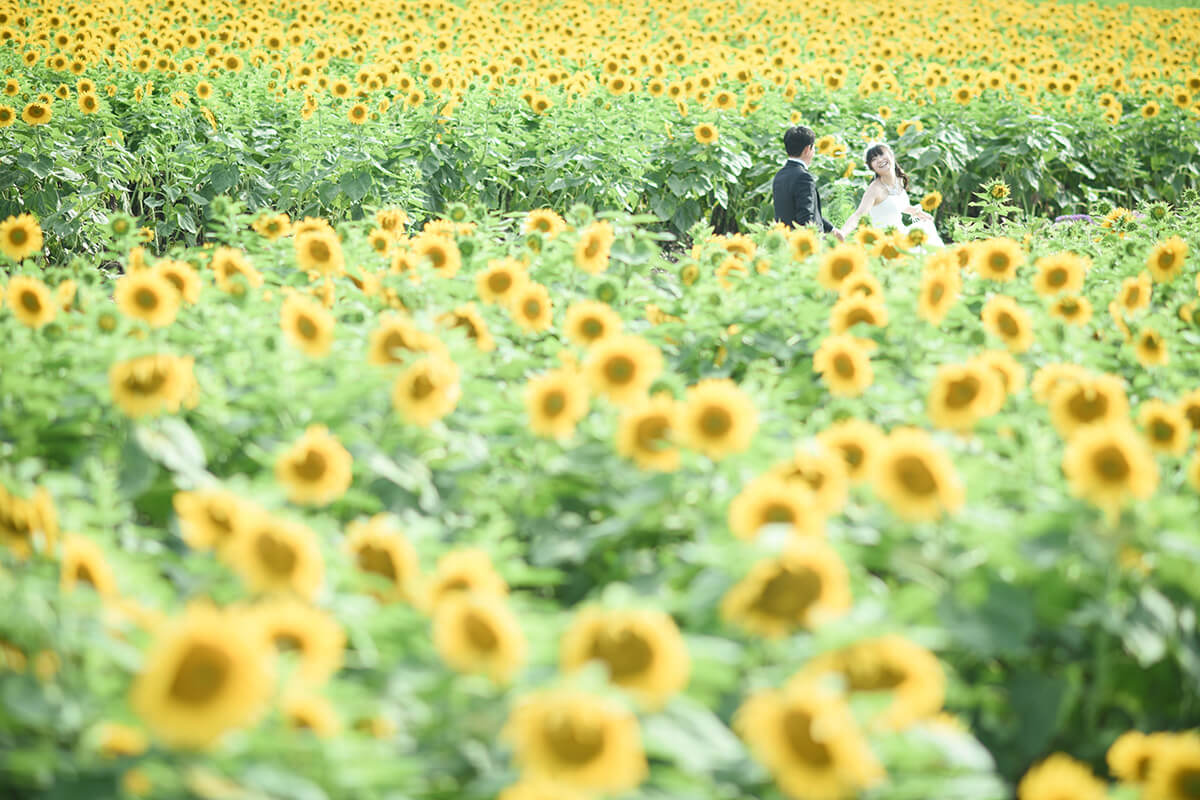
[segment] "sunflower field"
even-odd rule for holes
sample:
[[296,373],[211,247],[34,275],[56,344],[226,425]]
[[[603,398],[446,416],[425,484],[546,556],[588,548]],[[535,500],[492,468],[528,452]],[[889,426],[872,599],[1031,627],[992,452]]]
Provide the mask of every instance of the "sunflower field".
[[[616,3],[287,0],[266,7],[210,0],[0,2],[0,786],[0,798],[201,798],[205,800],[932,800],[1200,800],[1200,9],[1015,2]],[[933,250],[914,232],[861,228],[845,242],[772,224],[770,180],[782,162],[782,130],[799,122],[815,127],[827,216],[845,219],[870,177],[855,155],[874,139],[890,141],[950,245]]]

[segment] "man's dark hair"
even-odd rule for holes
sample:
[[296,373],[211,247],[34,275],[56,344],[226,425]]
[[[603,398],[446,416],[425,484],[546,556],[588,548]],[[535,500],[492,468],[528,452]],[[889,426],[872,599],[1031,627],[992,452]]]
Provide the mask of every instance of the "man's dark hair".
[[813,130],[806,126],[798,125],[790,128],[785,132],[783,139],[786,152],[789,157],[799,157],[805,148],[814,144],[816,136]]

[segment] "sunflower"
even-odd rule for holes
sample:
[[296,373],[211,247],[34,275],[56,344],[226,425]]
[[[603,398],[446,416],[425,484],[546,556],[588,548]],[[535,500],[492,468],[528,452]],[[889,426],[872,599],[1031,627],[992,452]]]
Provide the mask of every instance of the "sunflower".
[[460,593],[469,593],[500,598],[508,595],[508,584],[495,570],[488,554],[482,550],[474,548],[452,550],[441,557],[424,588],[422,602],[424,608],[431,611],[435,610],[444,602]]
[[142,755],[148,748],[147,736],[140,730],[129,725],[113,722],[103,722],[96,726],[89,734],[88,738],[94,740],[99,751],[105,758],[128,758]]
[[113,363],[109,370],[109,384],[114,403],[129,417],[134,418],[156,414],[164,411],[175,413],[185,403],[192,404],[195,388],[192,358],[158,354]]
[[1155,748],[1143,794],[1146,800],[1195,800],[1200,794],[1197,789],[1197,782],[1200,778],[1200,736],[1195,731],[1170,735],[1156,734]]
[[179,519],[182,536],[190,548],[200,550],[214,549],[221,551],[232,541],[240,516],[251,506],[231,492],[217,489],[208,489],[175,493],[171,502]]
[[879,280],[872,274],[864,271],[855,273],[844,280],[839,289],[839,295],[843,297],[858,294],[883,302],[883,287]]
[[856,483],[869,480],[874,456],[885,437],[882,431],[875,425],[867,421],[850,418],[833,424],[817,436],[818,442],[825,448],[840,455],[845,467],[846,477],[852,482]]
[[490,260],[486,269],[476,273],[476,291],[481,301],[487,304],[500,303],[508,303],[511,297],[518,292],[528,281],[528,276],[522,263],[512,258]]
[[818,281],[827,289],[838,291],[845,280],[852,275],[864,272],[867,268],[868,257],[865,248],[852,243],[840,243],[829,251],[822,257],[817,275]]
[[918,297],[917,315],[930,324],[939,326],[956,302],[961,290],[961,277],[956,267],[948,267],[940,269],[927,269],[923,275]]
[[1159,470],[1147,444],[1126,421],[1102,425],[1092,425],[1079,429],[1070,439],[1063,457],[1062,466],[1072,494],[1090,502],[1104,510],[1112,518],[1131,499],[1147,500],[1154,492],[1159,481]]
[[341,721],[333,705],[324,697],[307,691],[293,690],[284,694],[281,703],[282,715],[288,726],[296,730],[308,731],[318,738],[325,739],[336,737],[341,732]]
[[48,102],[32,102],[26,105],[22,113],[22,120],[27,124],[31,126],[37,126],[49,123],[53,115],[52,108]]
[[155,271],[145,270],[125,274],[115,282],[114,297],[117,307],[126,316],[143,321],[152,327],[159,328],[171,325],[175,320],[179,310],[181,297],[172,284]]
[[826,337],[813,355],[813,371],[821,375],[826,383],[831,395],[838,397],[860,397],[873,382],[874,376],[868,353],[855,336],[848,334],[839,334]]
[[1169,361],[1169,353],[1166,341],[1153,327],[1143,327],[1139,332],[1135,340],[1135,352],[1138,360],[1144,367],[1165,366]]
[[292,677],[297,684],[313,687],[322,686],[341,668],[346,637],[341,625],[327,612],[293,600],[274,600],[259,604],[250,609],[249,620],[256,635],[265,646],[276,651],[279,656],[295,661]]
[[1147,442],[1154,451],[1179,456],[1185,452],[1192,429],[1188,419],[1179,405],[1171,405],[1159,399],[1146,400],[1139,410],[1138,421],[1143,428]]
[[1065,797],[1077,798],[1081,800],[1104,800],[1108,797],[1106,784],[1095,777],[1090,768],[1062,753],[1056,753],[1029,769],[1019,783],[1017,789],[1017,800],[1054,800]]
[[233,539],[223,554],[252,591],[264,593],[292,594],[311,602],[321,586],[324,576],[324,562],[319,548],[316,534],[304,524],[280,518],[260,509],[248,508],[238,515]]
[[542,284],[529,280],[518,290],[513,293],[509,308],[515,322],[524,330],[531,332],[545,331],[553,325],[553,307],[547,288]]
[[[787,239],[793,261],[800,262],[817,253],[822,242],[813,228],[806,226],[801,226],[786,232]],[[865,265],[865,252],[860,249],[863,255]]]
[[397,379],[392,389],[392,402],[395,409],[407,422],[425,427],[444,417],[456,408],[461,394],[459,371],[457,365],[447,357],[432,354],[413,362]]
[[820,511],[812,501],[811,493],[806,484],[788,481],[777,475],[768,473],[746,485],[730,504],[728,515],[728,525],[736,537],[743,539],[754,539],[767,525],[784,525],[793,534],[801,536],[819,536],[824,534],[824,519]]
[[255,288],[263,285],[263,279],[260,273],[255,269],[242,251],[235,248],[221,246],[214,250],[210,260],[210,267],[215,273],[217,286],[221,291],[231,294],[240,294],[247,288]]
[[75,535],[68,535],[63,542],[60,566],[60,585],[63,592],[70,593],[80,584],[87,584],[103,599],[115,598],[118,592],[113,572],[99,546],[89,539]]
[[778,556],[758,561],[746,576],[729,590],[722,600],[721,617],[750,632],[765,637],[783,637],[798,628],[815,628],[828,619],[845,614],[850,609],[851,601],[848,575],[844,564],[834,551],[818,537],[791,537]]
[[9,127],[14,123],[17,116],[14,108],[8,105],[0,104],[0,129]]
[[198,274],[187,262],[168,259],[164,259],[156,264],[153,269],[160,277],[169,282],[179,295],[181,302],[194,305],[199,299],[201,287],[201,282]]
[[1064,292],[1074,293],[1081,290],[1087,266],[1084,259],[1072,253],[1064,252],[1041,257],[1035,261],[1035,267],[1038,271],[1033,280],[1033,287],[1038,294],[1047,297]]
[[37,278],[23,275],[15,275],[9,281],[5,291],[7,304],[19,322],[31,328],[38,329],[54,320],[57,312],[49,287]]
[[314,358],[319,358],[327,355],[332,345],[335,321],[331,313],[319,303],[294,292],[282,303],[280,311],[280,327],[290,342],[307,355]]
[[735,713],[732,727],[747,743],[753,756],[765,765],[784,794],[805,800],[838,800],[859,795],[861,790],[879,783],[884,777],[884,771],[874,757],[849,708],[841,698],[810,683],[793,681],[781,689],[763,689],[752,694]]
[[367,361],[371,364],[381,366],[401,365],[409,362],[414,356],[431,354],[442,356],[446,355],[445,345],[435,335],[419,330],[409,318],[389,313],[382,318],[379,324],[369,336]]
[[1181,271],[1188,254],[1188,244],[1179,236],[1174,236],[1168,239],[1158,243],[1154,246],[1147,257],[1146,267],[1154,281],[1158,283],[1171,282]]
[[467,339],[473,341],[480,352],[490,352],[496,349],[495,342],[481,314],[473,303],[467,303],[452,310],[439,315],[436,320],[438,325],[450,329],[460,329],[465,331]]
[[616,793],[632,789],[642,782],[648,770],[640,739],[637,718],[623,706],[600,696],[569,689],[549,689],[535,692],[519,699],[509,718],[502,735],[513,742],[516,760],[524,774],[532,778],[558,781],[572,788],[587,792]]
[[1155,101],[1151,100],[1142,107],[1140,111],[1141,114],[1144,119],[1150,119],[1158,116],[1161,110],[1161,106]]
[[1005,392],[1000,377],[988,365],[975,361],[959,365],[944,365],[938,369],[927,398],[926,411],[934,426],[943,429],[962,431],[970,430],[981,419],[998,411],[1003,403]]
[[355,103],[347,110],[347,117],[350,122],[355,125],[364,125],[369,116],[369,108],[363,103]]
[[1081,295],[1066,295],[1057,298],[1049,309],[1050,315],[1070,325],[1079,326],[1086,325],[1092,317],[1093,309],[1089,300]]
[[525,389],[525,402],[530,428],[534,433],[541,436],[564,439],[572,435],[578,422],[588,413],[588,397],[586,389],[573,370],[562,369],[549,372],[530,379]]
[[709,123],[701,123],[694,126],[693,133],[697,142],[703,145],[711,145],[716,143],[720,137],[716,126]]
[[1132,313],[1146,308],[1150,305],[1152,292],[1151,278],[1147,272],[1142,272],[1136,277],[1126,278],[1122,283],[1117,296],[1117,302],[1122,311],[1126,313]]
[[622,325],[621,317],[607,303],[586,300],[574,303],[567,310],[564,322],[564,332],[569,340],[580,346],[589,347],[606,337],[620,333]]
[[1200,432],[1200,388],[1196,388],[1185,395],[1179,402],[1180,409],[1187,419],[1194,431]]
[[278,482],[284,487],[291,502],[310,506],[325,506],[343,496],[352,481],[352,457],[335,437],[322,425],[310,425],[302,437],[278,457],[275,463],[275,475]]
[[285,213],[274,214],[264,213],[258,216],[252,224],[252,228],[260,235],[269,240],[273,241],[287,235],[291,232],[291,224],[289,216]]
[[1018,269],[1025,261],[1025,255],[1019,243],[1004,237],[997,237],[973,243],[971,268],[980,276],[998,282],[1008,282],[1014,278]]
[[80,112],[85,115],[89,115],[97,113],[100,108],[100,101],[98,96],[92,93],[80,93],[77,98],[77,106]]
[[831,446],[819,442],[816,448],[797,447],[789,458],[773,465],[769,473],[787,482],[804,488],[809,494],[809,498],[815,512],[821,515],[827,516],[838,513],[844,506],[848,496],[849,478],[842,451]]
[[[923,210],[932,213],[943,203],[943,197],[941,193],[935,190],[928,193],[921,199],[920,204]],[[901,137],[904,134],[900,133]]]
[[325,230],[312,230],[297,233],[294,239],[294,248],[297,267],[303,271],[335,276],[344,274],[345,262],[340,241],[336,233]]
[[665,393],[658,393],[635,402],[625,408],[618,423],[616,435],[616,449],[619,454],[634,461],[640,469],[664,472],[671,472],[679,469],[680,453],[675,444],[679,423],[679,407],[674,398]]
[[951,460],[926,432],[914,428],[902,428],[891,432],[880,445],[872,465],[872,484],[876,493],[902,518],[913,521],[936,520],[945,513],[953,513],[963,505],[965,498],[964,488]]
[[627,405],[644,396],[652,382],[657,378],[662,369],[662,356],[658,348],[638,336],[619,334],[603,338],[592,346],[584,368],[586,377],[594,391],[607,397],[613,402],[622,405]]
[[887,635],[879,638],[863,640],[838,650],[821,654],[807,664],[792,680],[806,681],[831,673],[841,676],[848,692],[889,692],[892,701],[879,712],[876,722],[891,729],[902,729],[920,720],[931,718],[941,710],[945,696],[946,678],[940,662],[930,651],[898,635]]
[[1146,734],[1132,729],[1118,737],[1108,749],[1106,757],[1110,772],[1121,782],[1132,785],[1143,786],[1150,775],[1152,763],[1162,742],[1170,736],[1166,734]]
[[43,245],[43,232],[37,220],[30,214],[24,213],[19,215],[9,216],[0,225],[0,253],[17,263],[41,252]]
[[203,748],[213,743],[225,732],[251,724],[265,709],[271,689],[271,677],[266,667],[270,663],[264,648],[243,618],[209,608],[191,607],[183,617],[161,627],[158,639],[153,643],[132,686],[129,703],[157,737],[169,746],[177,748]]
[[600,220],[591,223],[582,230],[574,249],[574,264],[582,271],[595,275],[607,270],[609,262],[611,247],[615,240],[615,234],[612,224],[606,220]]
[[684,690],[689,679],[690,659],[685,641],[671,616],[660,611],[645,609],[613,611],[591,608],[579,613],[560,640],[560,667],[564,673],[570,673],[593,661],[602,663],[606,668],[611,682],[635,694],[641,702],[651,709],[661,708],[672,696]]
[[527,234],[536,232],[549,240],[566,230],[567,226],[562,217],[551,209],[542,208],[529,212],[522,225],[522,232]]
[[444,278],[453,278],[462,266],[462,254],[458,246],[453,239],[445,236],[428,233],[423,233],[410,241],[411,253],[418,259],[427,261],[437,274]]
[[1011,352],[1022,353],[1029,349],[1034,339],[1031,316],[1013,298],[1003,295],[993,295],[983,307],[981,317],[985,330],[1002,341]]
[[444,662],[456,671],[464,673],[484,673],[497,683],[507,684],[524,665],[527,658],[527,644],[516,617],[506,605],[491,595],[460,592],[447,597],[433,609],[433,639],[435,648]]
[[856,295],[839,298],[830,311],[829,323],[832,334],[843,334],[850,330],[854,325],[863,324],[882,328],[888,325],[888,311],[882,299]]
[[751,399],[730,379],[703,379],[687,390],[687,397],[680,414],[679,426],[682,440],[691,448],[716,461],[730,455],[748,450],[758,426],[758,414]]

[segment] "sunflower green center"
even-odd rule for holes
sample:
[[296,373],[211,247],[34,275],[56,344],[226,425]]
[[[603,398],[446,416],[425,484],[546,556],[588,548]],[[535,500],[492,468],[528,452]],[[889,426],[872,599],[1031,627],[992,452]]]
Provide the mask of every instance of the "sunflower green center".
[[829,766],[833,761],[830,750],[814,738],[812,730],[814,720],[811,714],[802,710],[793,709],[785,712],[782,721],[785,740],[790,751],[804,763],[819,766]]
[[228,655],[217,648],[203,643],[194,643],[187,650],[177,667],[167,692],[171,698],[181,703],[192,706],[202,706],[216,698],[228,680],[233,665]]
[[286,578],[291,576],[296,568],[298,559],[295,551],[290,544],[277,538],[268,532],[262,532],[255,539],[255,553],[260,564],[273,576],[279,578]]
[[754,610],[775,618],[793,619],[810,607],[821,596],[822,584],[820,576],[812,570],[802,567],[794,571],[781,566],[778,572],[764,583],[752,606]]
[[903,455],[895,462],[894,471],[895,477],[908,493],[919,496],[926,496],[935,493],[937,489],[937,481],[932,471],[923,459],[916,455]]
[[543,738],[547,747],[557,759],[572,767],[581,767],[593,761],[601,755],[604,749],[604,732],[602,727],[574,719],[566,714],[560,714],[547,720],[543,730]]
[[644,638],[632,630],[623,629],[616,632],[604,631],[597,634],[592,643],[589,654],[590,658],[604,661],[607,665],[613,680],[618,683],[629,680],[649,669],[655,659],[653,650]]

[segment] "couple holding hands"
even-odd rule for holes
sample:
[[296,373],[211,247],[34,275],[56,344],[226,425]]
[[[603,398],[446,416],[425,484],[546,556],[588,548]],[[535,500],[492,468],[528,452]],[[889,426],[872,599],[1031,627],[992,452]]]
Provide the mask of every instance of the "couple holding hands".
[[[815,178],[808,169],[815,152],[815,133],[806,126],[793,126],[785,132],[783,139],[788,160],[775,176],[773,183],[774,211],[775,220],[791,226],[814,225],[820,231],[833,234],[840,242],[853,232],[862,216],[867,216],[873,226],[881,230],[894,228],[903,234],[911,227],[920,227],[926,233],[925,246],[944,246],[935,228],[932,216],[919,207],[910,203],[907,193],[908,177],[899,166],[890,147],[883,143],[872,144],[866,151],[864,161],[875,176],[868,186],[858,207],[839,229],[822,216]],[[903,223],[902,214],[909,214],[915,221],[912,226]]]

